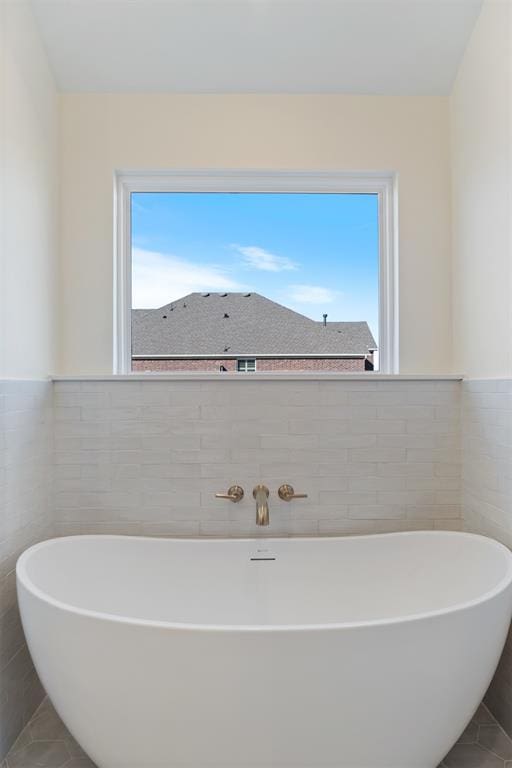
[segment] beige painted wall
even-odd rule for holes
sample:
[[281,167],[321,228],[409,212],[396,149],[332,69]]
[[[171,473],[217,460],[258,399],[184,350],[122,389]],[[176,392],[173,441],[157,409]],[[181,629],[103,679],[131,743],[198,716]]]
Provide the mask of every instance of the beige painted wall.
[[[462,504],[465,529],[494,537],[511,547],[512,542],[512,485],[510,481],[510,458],[512,447],[512,412],[510,408],[512,388],[512,9],[510,0],[486,0],[461,64],[450,101],[451,147],[453,170],[453,284],[454,348],[456,364],[473,380],[464,382],[462,404]],[[509,634],[504,653],[486,697],[486,703],[508,732],[512,734],[512,634]]]
[[57,229],[58,118],[58,98],[39,36],[28,4],[22,0],[11,2],[3,0],[0,4],[0,377],[21,378],[35,378],[48,375],[55,368],[56,328]]
[[52,535],[51,483],[52,411],[52,387],[49,381],[19,381],[23,379],[44,379],[54,370],[56,343],[57,270],[58,140],[58,98],[29,6],[24,0],[0,0],[0,465],[0,518],[2,530],[0,550],[0,762],[45,695],[30,658],[19,619],[15,587],[15,562],[25,548]]
[[450,101],[451,127],[451,149],[453,172],[453,302],[455,367],[472,377],[503,377],[512,375],[512,7],[508,0],[488,0],[484,6],[461,64]]
[[122,95],[72,94],[62,96],[61,209],[61,274],[60,373],[108,373],[112,371],[112,197],[114,169],[225,168],[280,168],[370,170],[396,170],[399,175],[400,213],[400,339],[402,372],[446,372],[451,370],[450,199],[448,141],[448,102],[442,97],[396,97],[240,95]]

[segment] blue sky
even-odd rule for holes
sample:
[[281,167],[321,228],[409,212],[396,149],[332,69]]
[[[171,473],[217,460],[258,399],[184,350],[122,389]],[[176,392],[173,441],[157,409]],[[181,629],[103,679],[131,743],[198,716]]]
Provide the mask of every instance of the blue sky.
[[322,320],[323,313],[328,313],[328,320],[367,320],[375,336],[378,332],[378,203],[376,195],[320,194],[137,193],[132,195],[133,307],[158,307],[193,291],[256,291],[316,320]]

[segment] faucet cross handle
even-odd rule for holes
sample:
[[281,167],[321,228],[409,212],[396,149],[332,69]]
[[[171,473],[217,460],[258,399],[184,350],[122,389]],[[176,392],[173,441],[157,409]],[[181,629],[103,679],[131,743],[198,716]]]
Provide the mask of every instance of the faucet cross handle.
[[217,498],[230,500],[234,503],[238,503],[243,499],[244,495],[244,491],[242,487],[238,485],[233,485],[228,489],[227,493],[216,493],[215,496]]
[[288,484],[284,484],[279,487],[278,491],[278,495],[280,499],[288,502],[294,499],[299,498],[307,498],[308,495],[304,493],[295,493],[294,488]]

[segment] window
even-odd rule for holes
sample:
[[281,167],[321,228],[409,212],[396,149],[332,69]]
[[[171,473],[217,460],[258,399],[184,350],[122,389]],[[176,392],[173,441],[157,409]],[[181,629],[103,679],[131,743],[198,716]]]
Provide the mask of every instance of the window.
[[391,174],[361,174],[282,172],[218,172],[118,174],[116,180],[116,235],[114,371],[118,373],[175,371],[232,373],[265,372],[398,372],[395,214],[393,209],[394,180]]
[[237,359],[237,371],[246,373],[249,372],[256,372],[256,359]]

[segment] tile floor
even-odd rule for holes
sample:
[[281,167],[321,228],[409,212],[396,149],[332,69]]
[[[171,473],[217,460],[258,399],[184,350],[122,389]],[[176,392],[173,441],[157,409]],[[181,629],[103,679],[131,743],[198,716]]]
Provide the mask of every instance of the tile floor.
[[0,768],[95,768],[94,764],[86,755],[68,731],[58,716],[49,700],[45,699],[32,718],[20,735],[5,759],[0,765]]
[[[56,713],[48,699],[46,699],[21,734],[4,761],[0,764],[0,768],[96,768],[69,733]],[[512,742],[486,708],[482,704],[459,741],[438,768],[512,768]]]
[[485,706],[481,705],[457,743],[444,759],[439,768],[512,768],[512,741],[505,733]]

